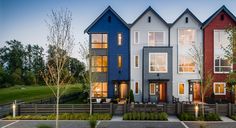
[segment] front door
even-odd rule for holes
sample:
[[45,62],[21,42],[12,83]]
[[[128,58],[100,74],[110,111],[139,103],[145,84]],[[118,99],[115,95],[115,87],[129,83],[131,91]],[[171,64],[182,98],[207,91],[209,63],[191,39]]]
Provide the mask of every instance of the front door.
[[127,95],[128,91],[127,93],[128,87],[126,83],[121,83],[119,87],[119,95],[120,97],[118,98],[122,99],[126,99],[127,97]]
[[166,82],[158,82],[157,84],[156,82],[156,87],[155,88],[156,92],[156,96],[158,100],[158,102],[166,102],[166,96],[167,90],[167,86]]
[[193,82],[193,96],[194,102],[200,102],[201,101],[200,90],[200,83],[195,82],[194,84]]

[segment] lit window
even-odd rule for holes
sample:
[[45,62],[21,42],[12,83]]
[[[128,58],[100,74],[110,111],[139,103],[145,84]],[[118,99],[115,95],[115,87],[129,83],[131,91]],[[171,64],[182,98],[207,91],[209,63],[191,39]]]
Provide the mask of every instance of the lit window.
[[136,31],[134,33],[134,43],[137,44],[139,43],[139,33],[140,32]]
[[225,59],[225,54],[224,49],[227,48],[227,47],[230,43],[228,39],[228,33],[223,30],[214,30],[214,72],[217,73],[228,73],[232,71],[232,64],[226,57]]
[[107,72],[107,56],[92,56],[92,58],[91,62],[92,60],[91,64],[92,68],[92,72]]
[[148,35],[148,45],[151,46],[155,46],[164,45],[165,41],[164,43],[164,32],[149,32]]
[[107,34],[91,34],[91,35],[92,45],[91,43],[92,48],[107,48]]
[[196,33],[194,29],[179,29],[178,32],[178,69],[179,73],[195,73],[196,66],[192,57],[189,53],[191,48],[193,48],[193,45],[195,45],[196,36],[195,32]]
[[95,82],[93,83],[92,84],[92,97],[107,97],[107,82]]
[[135,68],[138,68],[139,66],[139,56],[137,54],[135,57]]
[[138,94],[139,93],[138,90],[139,87],[138,82],[135,82],[135,94]]
[[214,85],[214,89],[213,87],[214,91],[214,94],[217,95],[225,95],[226,93],[226,83],[222,82],[215,82]]
[[184,93],[184,85],[185,84],[181,83],[179,85],[179,95],[183,95]]
[[152,73],[165,73],[169,72],[167,70],[167,63],[168,65],[167,58],[167,53],[149,53],[149,72]]
[[155,83],[150,83],[150,95],[155,95]]
[[121,68],[122,66],[122,56],[118,56],[118,67]]
[[118,37],[117,41],[118,39],[118,44],[119,46],[122,45],[122,34],[120,33],[118,33],[117,39]]

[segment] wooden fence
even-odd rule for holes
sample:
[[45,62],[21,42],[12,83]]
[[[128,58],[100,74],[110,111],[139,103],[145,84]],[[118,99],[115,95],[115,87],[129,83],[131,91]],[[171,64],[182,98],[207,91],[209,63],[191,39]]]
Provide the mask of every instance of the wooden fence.
[[[179,103],[173,104],[120,104],[105,103],[101,104],[93,104],[92,108],[92,112],[95,113],[109,113],[115,115],[121,115],[128,112],[165,112],[170,115],[173,115],[183,113],[190,113],[194,114],[195,110],[195,105],[193,104],[183,104]],[[56,105],[54,104],[19,104],[17,108],[18,115],[45,115],[52,114],[56,112]],[[236,104],[205,104],[204,107],[205,113],[216,113],[220,115],[225,116],[236,115]],[[90,111],[90,105],[88,104],[60,104],[59,109],[60,113],[89,113]],[[202,110],[201,105],[198,105],[199,109],[200,114]]]

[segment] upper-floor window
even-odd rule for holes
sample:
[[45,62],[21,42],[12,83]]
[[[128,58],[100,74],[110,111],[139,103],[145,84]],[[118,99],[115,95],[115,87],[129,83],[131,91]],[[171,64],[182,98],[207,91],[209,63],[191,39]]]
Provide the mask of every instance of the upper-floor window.
[[108,67],[107,62],[107,56],[92,56],[91,62],[92,60],[91,64],[92,68],[91,66],[92,69],[92,72],[107,72],[107,65]]
[[136,31],[134,33],[134,44],[138,44],[139,42],[139,33],[140,32]]
[[122,56],[119,55],[118,58],[118,68],[121,68],[122,66]]
[[109,46],[107,45],[108,41],[107,34],[91,34],[91,40],[92,42],[91,47],[94,48],[106,48]]
[[164,32],[149,32],[148,35],[148,45],[151,46],[157,46],[164,45],[165,44],[164,37]]
[[135,63],[134,67],[137,68],[139,67],[139,56],[137,55],[135,55],[134,62]]
[[191,55],[190,54],[190,49],[192,49],[195,44],[196,40],[196,34],[195,29],[191,29],[187,28],[189,29],[179,29],[178,32],[178,72],[181,73],[195,73],[196,71],[196,66],[194,61]]
[[92,97],[107,97],[107,93],[108,95],[107,91],[108,89],[107,82],[93,82],[92,85]]
[[225,56],[225,54],[224,49],[227,48],[227,47],[230,43],[228,37],[229,36],[225,30],[214,30],[214,72],[217,73],[228,73],[232,71],[232,64]]
[[121,44],[122,46],[122,33],[118,33],[117,35],[117,39],[119,47]]
[[226,93],[226,83],[222,82],[214,82],[214,86],[213,87],[215,96],[216,95],[225,95]]
[[168,66],[168,58],[167,53],[149,53],[149,72],[152,73],[166,73],[168,72],[168,68],[167,70],[168,67],[167,64]]

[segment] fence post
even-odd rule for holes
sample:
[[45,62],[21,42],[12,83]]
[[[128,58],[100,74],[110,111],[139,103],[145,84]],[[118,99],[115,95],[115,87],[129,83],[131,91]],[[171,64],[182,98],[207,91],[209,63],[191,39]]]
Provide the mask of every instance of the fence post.
[[21,114],[21,110],[20,106],[21,108],[20,104],[18,104],[17,109],[18,113],[17,111],[17,116],[20,116]]
[[114,104],[110,103],[110,113],[112,116],[113,112],[113,105]]
[[176,105],[176,111],[177,115],[179,115],[181,110],[180,106],[181,108],[180,103],[177,102]]
[[124,112],[122,113],[126,113],[126,105],[127,107],[126,102],[123,107],[124,107]]
[[184,113],[184,105],[185,104],[181,103],[181,113]]
[[74,113],[74,104],[72,104],[72,113]]
[[214,113],[218,114],[218,103],[215,104],[216,110],[216,112]]
[[231,116],[232,114],[232,109],[231,111],[232,106],[231,108],[231,103],[229,103],[228,106],[228,116]]
[[36,115],[37,113],[37,104],[34,104],[34,111]]
[[231,114],[234,115],[234,108],[235,104],[231,104]]

